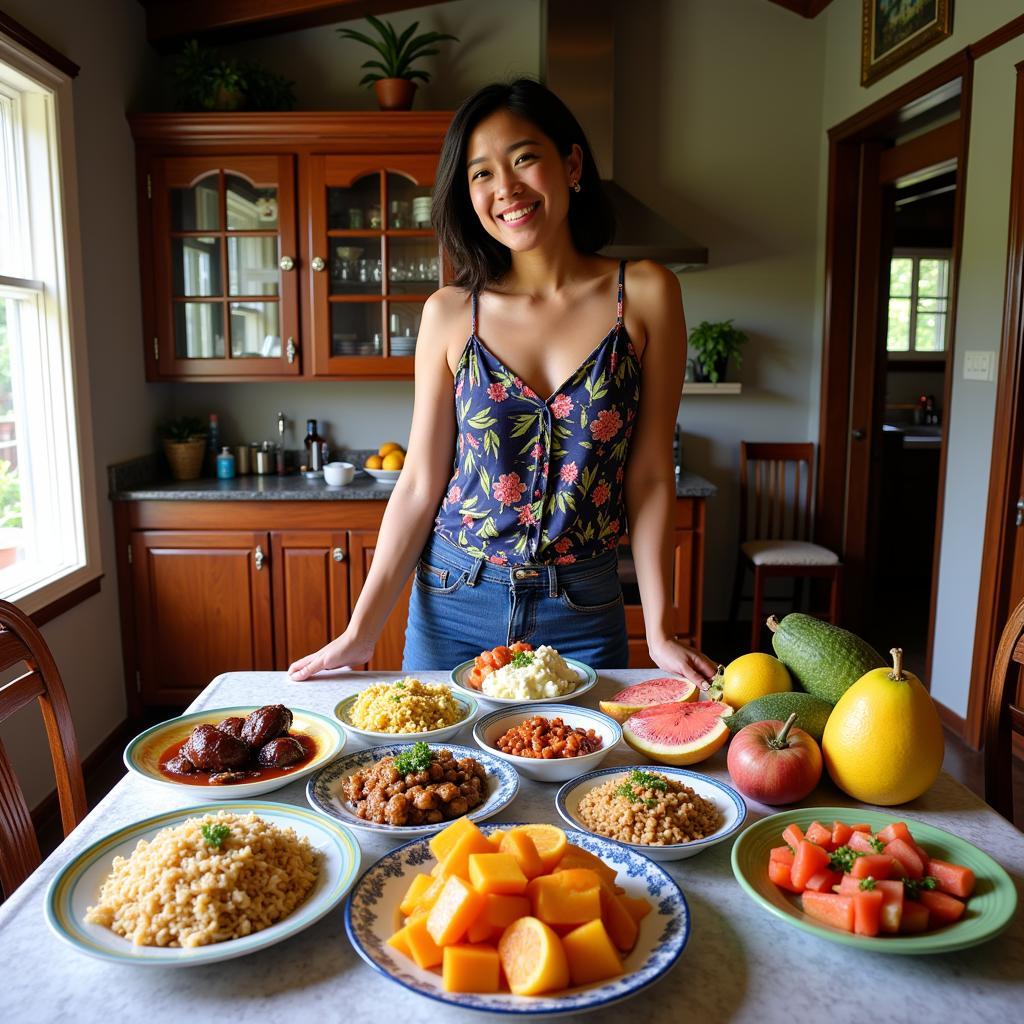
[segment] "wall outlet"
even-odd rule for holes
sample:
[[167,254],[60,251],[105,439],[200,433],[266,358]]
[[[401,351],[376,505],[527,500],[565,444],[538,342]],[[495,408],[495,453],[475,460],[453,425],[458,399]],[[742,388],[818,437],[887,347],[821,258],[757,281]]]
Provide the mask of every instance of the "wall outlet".
[[963,379],[990,382],[995,380],[995,351],[964,351]]

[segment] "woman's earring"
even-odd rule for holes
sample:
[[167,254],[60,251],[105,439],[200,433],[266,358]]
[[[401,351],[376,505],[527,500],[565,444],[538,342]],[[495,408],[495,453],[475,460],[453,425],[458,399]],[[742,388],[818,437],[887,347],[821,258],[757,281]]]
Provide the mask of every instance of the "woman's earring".
[[578,180],[577,180],[572,183],[572,188],[574,192],[579,193],[582,191],[581,186]]

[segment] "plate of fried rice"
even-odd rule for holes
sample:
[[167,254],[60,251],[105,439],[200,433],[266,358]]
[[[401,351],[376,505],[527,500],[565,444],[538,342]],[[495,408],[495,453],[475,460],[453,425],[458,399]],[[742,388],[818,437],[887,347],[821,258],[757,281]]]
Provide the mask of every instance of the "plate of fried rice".
[[313,924],[341,902],[354,882],[360,866],[360,849],[354,836],[344,825],[297,806],[255,800],[180,808],[121,828],[78,854],[52,881],[45,901],[48,923],[58,936],[84,954],[119,963],[173,967],[216,962],[242,956],[285,940]]

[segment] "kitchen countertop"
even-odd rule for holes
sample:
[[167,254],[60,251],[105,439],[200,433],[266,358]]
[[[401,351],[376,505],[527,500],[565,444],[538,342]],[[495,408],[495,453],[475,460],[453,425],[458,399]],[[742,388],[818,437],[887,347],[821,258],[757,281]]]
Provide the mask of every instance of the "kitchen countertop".
[[[80,954],[64,944],[47,927],[43,905],[48,885],[60,869],[85,849],[119,827],[196,802],[131,775],[121,780],[62,844],[0,908],[0,963],[4,964],[3,1018],[15,1024],[67,1020],[85,1024],[143,1020],[147,1024],[178,1024],[185,1019],[252,1024],[268,1020],[374,1023],[384,1020],[432,1020],[444,1024],[478,1024],[499,1018],[430,1002],[382,978],[359,959],[346,936],[341,906],[287,941],[257,953],[210,966],[175,970],[114,965]],[[757,906],[736,882],[730,864],[731,842],[725,841],[690,859],[663,864],[684,891],[693,928],[679,962],[655,985],[622,1004],[586,1012],[589,1024],[667,1024],[680,1020],[791,1024],[795,1017],[819,1014],[841,1024],[885,1018],[1004,1023],[1018,1016],[1024,995],[1024,915],[1019,911],[999,938],[977,947],[943,955],[899,956],[852,949],[797,930]],[[957,781],[944,772],[924,796],[890,813],[933,824],[981,847],[1001,863],[1020,889],[1024,866],[1024,836]],[[396,674],[335,672],[310,683],[293,684],[281,672],[235,672],[216,677],[189,709],[285,702],[329,715],[342,697]],[[557,786],[523,779],[517,797],[494,821],[559,821],[553,802]],[[579,702],[592,708],[622,687],[651,677],[651,670],[601,671],[598,685]],[[377,835],[358,834],[364,869],[397,844]],[[823,782],[802,805],[862,807]],[[269,794],[270,800],[306,806],[304,779]],[[728,781],[724,749],[695,768],[715,778]],[[609,753],[606,766],[632,764],[642,759],[622,743]],[[747,825],[776,810],[748,800]],[[443,681],[447,673],[419,673],[425,681]],[[473,743],[468,725],[453,742]]]
[[[148,480],[138,470],[136,459],[132,462],[108,468],[110,499],[117,501],[247,501],[256,500],[289,501],[299,500],[330,501],[338,500],[387,501],[393,490],[393,485],[383,485],[360,471],[350,485],[337,487],[327,487],[321,476],[310,479],[297,472],[289,475],[242,476],[227,480],[204,478],[188,481],[155,481],[155,460]],[[677,477],[677,497],[712,497],[718,488],[709,481],[692,472],[685,471]]]

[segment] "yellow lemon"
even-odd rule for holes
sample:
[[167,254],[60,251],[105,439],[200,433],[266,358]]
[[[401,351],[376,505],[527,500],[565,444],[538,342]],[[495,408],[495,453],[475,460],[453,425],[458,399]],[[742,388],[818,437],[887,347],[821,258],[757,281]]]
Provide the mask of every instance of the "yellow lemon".
[[870,670],[850,687],[836,704],[825,726],[821,745],[825,765],[835,784],[856,800],[884,806],[904,803],[924,793],[934,782],[940,770],[944,753],[944,736],[937,710],[928,693],[915,675],[902,671],[902,650],[892,649],[894,668]]
[[734,709],[738,709],[748,702],[768,694],[789,691],[793,688],[789,672],[780,660],[768,654],[756,652],[741,656],[730,663],[725,669],[721,682],[723,690],[722,699]]
[[403,468],[405,459],[404,452],[392,450],[383,457],[381,468],[385,470],[400,470]]
[[364,468],[369,469],[382,469],[382,458],[378,455],[370,455],[366,460],[364,464]]
[[392,452],[399,451],[405,452],[402,446],[395,442],[389,442],[382,444],[378,450],[378,453],[382,458]]

